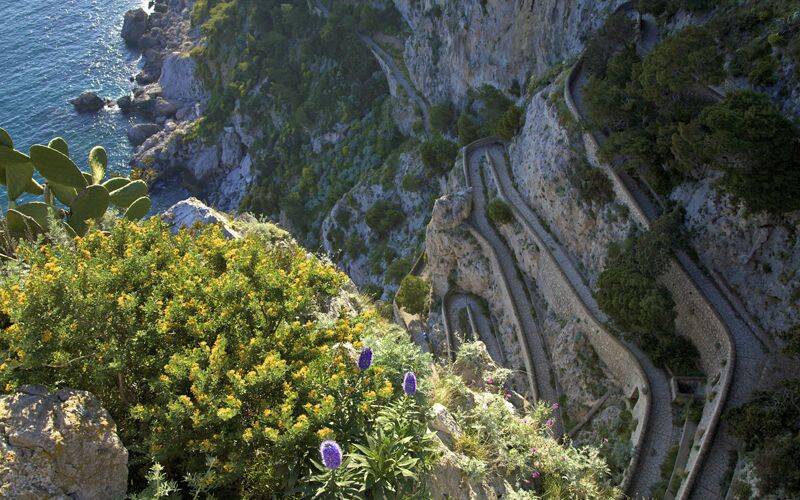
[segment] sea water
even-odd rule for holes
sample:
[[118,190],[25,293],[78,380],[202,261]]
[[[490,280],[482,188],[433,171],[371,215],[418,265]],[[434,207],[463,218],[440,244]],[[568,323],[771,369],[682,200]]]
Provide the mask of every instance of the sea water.
[[[31,144],[47,144],[52,137],[61,136],[68,142],[72,158],[80,168],[87,170],[86,157],[94,145],[103,145],[109,153],[109,173],[127,173],[132,149],[125,136],[132,119],[122,115],[116,107],[89,114],[77,114],[69,100],[90,89],[105,98],[115,99],[130,92],[134,85],[129,78],[138,71],[140,53],[126,47],[120,36],[124,13],[131,8],[146,7],[147,0],[0,0],[0,126],[10,133],[17,149],[27,154]],[[5,211],[7,200],[5,190],[0,185],[0,207]]]

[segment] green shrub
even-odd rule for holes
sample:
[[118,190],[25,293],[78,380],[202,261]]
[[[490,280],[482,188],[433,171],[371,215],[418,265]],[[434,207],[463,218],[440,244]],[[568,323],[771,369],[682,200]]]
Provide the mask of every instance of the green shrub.
[[748,73],[748,78],[754,85],[763,86],[769,86],[774,85],[777,81],[779,66],[777,61],[771,56],[769,55],[760,59],[754,64],[753,69]]
[[510,223],[514,218],[513,213],[507,203],[499,198],[495,198],[488,203],[486,210],[488,219],[498,225]]
[[424,165],[435,173],[440,175],[445,173],[452,168],[453,164],[458,153],[458,148],[456,144],[446,139],[440,134],[435,134],[430,138],[422,143],[420,151],[421,157]]
[[698,119],[701,133],[694,143],[695,152],[725,174],[721,184],[738,200],[744,201],[752,211],[766,211],[780,214],[800,209],[800,130],[777,109],[766,96],[750,91],[736,91],[727,95],[723,101],[705,109]]
[[431,287],[429,283],[424,279],[413,275],[407,275],[401,282],[396,297],[396,301],[399,307],[412,314],[422,314],[427,312]]
[[675,303],[669,291],[656,280],[666,270],[673,248],[682,242],[681,229],[682,212],[676,209],[657,220],[650,230],[642,234],[630,237],[620,245],[612,245],[609,250],[606,266],[599,276],[595,296],[600,308],[642,348],[657,365],[670,367],[675,373],[692,374],[696,372],[697,351],[689,341],[675,333]]
[[586,160],[581,160],[573,171],[570,176],[572,183],[577,189],[581,199],[591,204],[604,205],[614,200],[613,183],[601,169],[592,167]]
[[[401,395],[399,369],[417,369],[422,377],[430,359],[368,311],[358,315],[326,315],[319,307],[341,292],[346,277],[293,243],[251,235],[239,240],[225,240],[217,227],[171,235],[169,227],[155,219],[141,225],[119,220],[108,234],[96,232],[71,244],[21,245],[18,255],[25,272],[6,272],[0,279],[0,317],[7,318],[0,333],[0,384],[7,393],[24,384],[78,387],[95,393],[110,412],[131,455],[131,477],[134,488],[167,483],[146,471],[152,458],[173,476],[182,478],[181,489],[193,479],[209,477],[207,486],[222,497],[283,496],[310,477],[314,455],[321,439],[337,439],[347,451],[355,451],[355,443],[367,443],[380,424],[373,407],[398,407],[393,402]],[[357,347],[366,333],[376,354],[373,369],[360,373],[345,350],[334,345],[352,341]],[[409,410],[400,417],[419,426],[423,417]],[[424,452],[412,452],[420,462],[430,459]],[[217,458],[210,467],[205,456]]]
[[609,59],[619,50],[634,39],[636,28],[634,21],[624,12],[618,12],[608,17],[602,28],[588,41],[583,57],[585,68],[592,74],[604,77]]
[[455,112],[451,102],[444,102],[432,106],[430,109],[430,120],[432,129],[435,131],[443,134],[448,132],[452,128]]
[[457,132],[460,144],[463,146],[480,139],[480,131],[478,126],[467,112],[462,112],[457,122]]
[[653,102],[659,103],[673,98],[672,94],[690,92],[699,84],[706,85],[720,83],[724,76],[722,55],[708,29],[701,27],[690,26],[659,44],[643,61],[640,78],[644,96]]
[[365,220],[368,226],[380,236],[383,237],[396,228],[405,218],[405,214],[399,204],[384,200],[378,200],[368,209],[365,215]]
[[512,105],[506,111],[499,120],[495,130],[495,134],[507,141],[512,139],[518,133],[524,122],[524,117],[522,111],[519,107]]

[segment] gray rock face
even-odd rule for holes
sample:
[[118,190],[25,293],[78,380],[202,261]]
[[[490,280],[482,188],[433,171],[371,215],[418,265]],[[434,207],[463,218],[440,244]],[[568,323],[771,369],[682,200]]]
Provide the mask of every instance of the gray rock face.
[[78,112],[82,113],[91,112],[96,112],[102,109],[106,104],[105,100],[98,96],[95,92],[87,91],[76,98],[71,100],[70,102]]
[[138,45],[141,38],[147,29],[148,19],[148,14],[141,8],[133,9],[125,13],[122,31],[122,37],[126,43],[133,45]]
[[515,2],[504,0],[466,0],[454,2],[442,2],[407,0],[395,0],[395,5],[411,28],[411,34],[405,42],[404,57],[413,85],[432,102],[444,100],[464,102],[468,90],[488,83],[507,89],[515,80],[524,86],[526,77],[533,67],[534,74],[542,74],[554,63],[579,54],[585,36],[595,30],[623,0],[523,0]]
[[436,200],[434,205],[430,223],[433,228],[441,230],[451,229],[456,227],[469,217],[472,205],[472,198],[471,189],[469,188],[458,192],[440,197]]
[[204,99],[205,93],[201,84],[195,75],[195,61],[187,54],[175,52],[166,56],[163,62],[159,82],[163,91],[163,96],[167,99],[185,102],[197,102]]
[[116,433],[116,426],[107,411],[103,409],[98,399],[88,392],[64,389],[51,394],[42,386],[24,386],[15,394],[0,396],[0,487],[0,498],[31,499],[49,498],[86,500],[123,498],[126,494],[128,453]]
[[161,97],[157,97],[155,102],[154,111],[154,115],[157,117],[169,117],[174,116],[178,109],[177,105]]
[[145,123],[141,124],[136,124],[129,129],[127,134],[129,140],[134,146],[138,146],[144,143],[147,139],[161,130],[160,126],[154,123]]
[[224,214],[207,206],[201,201],[196,198],[192,197],[177,203],[168,209],[163,215],[163,219],[171,224],[173,233],[177,233],[182,228],[190,228],[198,224],[218,224],[221,228],[225,236],[229,238],[240,238],[239,232],[235,230],[229,218]]

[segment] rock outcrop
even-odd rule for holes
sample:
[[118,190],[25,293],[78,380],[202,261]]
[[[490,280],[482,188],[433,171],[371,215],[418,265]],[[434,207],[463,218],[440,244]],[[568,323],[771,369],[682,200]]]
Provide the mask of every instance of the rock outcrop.
[[191,228],[199,224],[218,224],[221,228],[225,236],[229,238],[236,238],[240,237],[240,233],[234,228],[230,219],[224,214],[209,207],[196,198],[189,198],[172,206],[162,215],[163,219],[171,224],[173,232],[177,232],[182,228]]
[[135,146],[143,144],[147,139],[160,131],[161,127],[154,123],[143,123],[134,125],[128,130],[127,135],[130,142]]
[[525,0],[514,2],[503,0],[466,0],[455,2],[421,2],[414,0],[394,0],[396,6],[411,29],[405,44],[404,58],[414,85],[432,102],[447,100],[464,103],[469,89],[489,84],[508,89],[515,81],[523,86],[530,74],[542,74],[553,64],[576,55],[582,50],[584,37],[594,31],[623,0],[578,0],[567,2],[560,0]]
[[148,20],[148,15],[144,9],[140,8],[136,9],[132,9],[125,13],[123,25],[121,34],[124,41],[131,45],[138,45],[147,28]]
[[66,389],[52,393],[40,386],[23,386],[19,392],[10,395],[0,396],[0,498],[39,499],[44,498],[86,500],[123,498],[126,492],[128,454],[116,433],[116,426],[107,411],[103,409],[98,399],[88,392]]
[[195,75],[196,69],[196,64],[193,58],[187,53],[177,52],[173,52],[165,57],[163,61],[159,83],[163,90],[162,93],[163,97],[170,100],[188,103],[200,102],[206,98],[206,93],[202,85]]
[[85,113],[96,112],[104,108],[107,102],[96,93],[91,91],[86,91],[76,98],[69,101],[79,113]]

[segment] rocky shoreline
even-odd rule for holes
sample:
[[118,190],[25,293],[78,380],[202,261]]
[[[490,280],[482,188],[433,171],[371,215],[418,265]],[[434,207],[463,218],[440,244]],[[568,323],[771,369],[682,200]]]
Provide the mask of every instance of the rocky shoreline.
[[121,35],[128,44],[141,50],[144,63],[141,70],[134,78],[137,85],[131,95],[121,97],[116,101],[121,110],[141,118],[145,122],[133,126],[128,133],[129,139],[136,148],[130,163],[132,169],[144,172],[152,180],[155,196],[163,201],[156,203],[162,210],[175,202],[192,195],[221,210],[235,212],[253,179],[252,160],[247,153],[255,139],[238,126],[226,129],[220,138],[206,143],[193,136],[195,122],[203,115],[209,95],[196,75],[196,62],[189,54],[200,40],[199,30],[192,29],[190,19],[194,0],[154,0],[152,13],[138,8],[126,13]]

